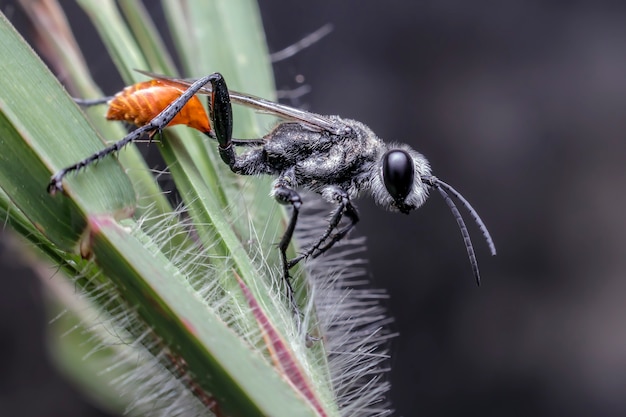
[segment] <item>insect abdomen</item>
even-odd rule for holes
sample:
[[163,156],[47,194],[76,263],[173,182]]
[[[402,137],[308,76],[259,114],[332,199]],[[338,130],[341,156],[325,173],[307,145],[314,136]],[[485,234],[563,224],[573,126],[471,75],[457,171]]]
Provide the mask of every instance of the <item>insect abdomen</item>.
[[[159,80],[144,81],[125,88],[109,102],[109,108],[106,116],[107,120],[115,120],[124,121],[138,126],[142,126],[148,123],[171,103],[183,94],[184,90],[177,86],[171,85]],[[206,113],[198,97],[194,96],[189,101],[167,126],[182,124],[206,133],[210,131],[210,123]]]

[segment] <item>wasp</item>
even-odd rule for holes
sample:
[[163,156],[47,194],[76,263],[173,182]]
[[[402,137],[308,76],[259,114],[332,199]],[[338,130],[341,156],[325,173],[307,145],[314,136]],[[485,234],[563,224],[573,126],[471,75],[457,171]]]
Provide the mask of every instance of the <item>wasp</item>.
[[[52,176],[47,190],[51,193],[62,191],[64,176],[119,150],[129,143],[147,134],[151,137],[169,125],[184,124],[196,129],[217,141],[219,155],[233,173],[241,175],[271,175],[275,177],[271,193],[278,203],[291,207],[291,217],[278,245],[281,257],[283,276],[293,297],[289,271],[302,260],[322,255],[345,237],[359,221],[359,214],[353,200],[361,194],[369,194],[377,204],[390,211],[408,214],[423,205],[432,189],[436,189],[448,205],[460,229],[475,280],[480,285],[479,268],[471,238],[462,216],[450,194],[464,206],[481,231],[492,255],[496,254],[495,246],[487,228],[476,211],[464,197],[451,186],[433,175],[428,161],[423,155],[404,144],[389,144],[380,139],[369,127],[359,121],[312,113],[260,98],[229,90],[222,74],[215,73],[196,80],[178,79],[141,71],[153,80],[129,86],[112,98],[108,98],[109,108],[106,118],[127,121],[139,127],[117,142],[73,165],[66,167]],[[309,189],[334,205],[326,228],[316,241],[293,259],[288,259],[287,250],[294,234],[302,204],[298,189]],[[281,121],[262,138],[246,140],[232,138],[233,119],[232,102],[279,117]],[[199,94],[208,95],[208,117],[198,98]],[[89,104],[103,103],[105,99],[82,103]],[[236,147],[249,147],[245,151],[237,152]]]

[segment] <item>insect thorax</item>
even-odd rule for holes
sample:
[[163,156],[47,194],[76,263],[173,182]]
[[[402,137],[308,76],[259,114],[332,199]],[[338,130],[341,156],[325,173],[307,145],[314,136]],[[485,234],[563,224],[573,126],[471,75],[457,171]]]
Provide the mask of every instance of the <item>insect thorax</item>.
[[364,124],[354,121],[330,117],[347,128],[344,134],[335,134],[325,131],[313,131],[298,123],[282,123],[266,136],[267,142],[264,149],[267,154],[268,161],[279,173],[295,166],[297,184],[318,191],[324,187],[330,185],[338,186],[354,197],[368,180],[383,148],[384,144]]

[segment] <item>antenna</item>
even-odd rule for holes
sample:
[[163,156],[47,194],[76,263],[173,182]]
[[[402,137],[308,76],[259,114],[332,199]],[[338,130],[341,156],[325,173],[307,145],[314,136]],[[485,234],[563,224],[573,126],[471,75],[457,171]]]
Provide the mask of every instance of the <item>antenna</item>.
[[486,226],[476,211],[466,199],[457,191],[453,187],[434,176],[422,176],[421,180],[425,183],[437,189],[447,204],[456,220],[462,235],[466,248],[474,276],[478,285],[480,285],[480,276],[477,259],[469,233],[463,218],[456,205],[448,193],[449,192],[455,196],[462,204],[470,214],[473,219],[482,233],[489,248],[492,256],[496,256],[496,249],[492,238]]

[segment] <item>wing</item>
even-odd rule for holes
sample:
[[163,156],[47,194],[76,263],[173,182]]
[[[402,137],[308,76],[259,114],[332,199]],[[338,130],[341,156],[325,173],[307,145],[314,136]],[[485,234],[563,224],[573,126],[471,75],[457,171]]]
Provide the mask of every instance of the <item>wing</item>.
[[[346,127],[343,123],[337,122],[322,116],[312,113],[287,106],[257,97],[229,90],[231,101],[244,106],[252,108],[264,113],[272,114],[285,120],[299,123],[304,125],[312,130],[319,131],[326,131],[338,135],[344,132]],[[186,88],[188,88],[196,80],[188,80],[175,78],[140,70],[135,70],[140,73],[157,80]],[[199,94],[211,94],[211,87],[208,85],[200,90]]]

